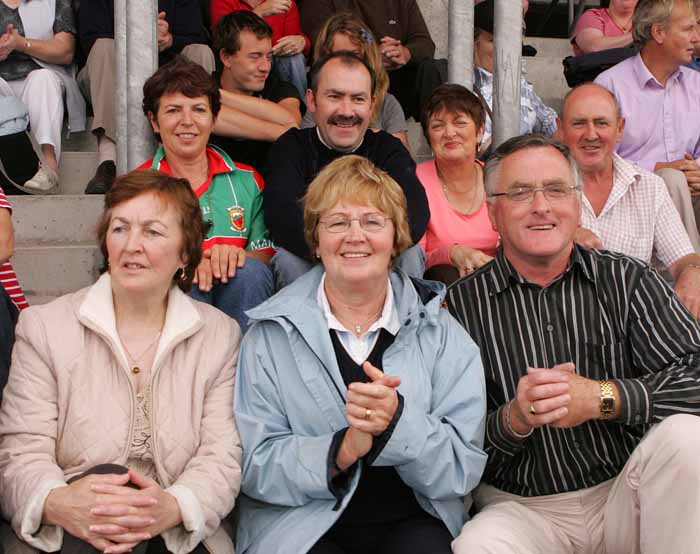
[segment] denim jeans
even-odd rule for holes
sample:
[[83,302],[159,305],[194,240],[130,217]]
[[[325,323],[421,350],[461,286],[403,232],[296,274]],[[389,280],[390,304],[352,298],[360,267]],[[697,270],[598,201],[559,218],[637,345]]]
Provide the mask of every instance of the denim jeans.
[[233,318],[240,324],[242,334],[246,332],[249,324],[245,311],[253,308],[269,298],[273,292],[273,277],[271,269],[265,264],[248,256],[243,267],[237,268],[235,276],[226,283],[217,281],[209,292],[201,291],[195,283],[190,294],[192,298],[214,306]]
[[300,53],[292,56],[274,56],[273,69],[281,80],[291,83],[298,90],[301,100],[305,105],[305,98],[307,87],[307,82],[306,61],[304,55]]
[[[275,290],[278,291],[294,281],[302,275],[309,271],[314,266],[311,262],[292,253],[282,248],[278,248],[270,263],[271,268],[274,275],[275,286]],[[401,254],[396,262],[396,266],[412,277],[418,278],[422,278],[425,270],[425,254],[420,246],[414,245],[406,250]]]

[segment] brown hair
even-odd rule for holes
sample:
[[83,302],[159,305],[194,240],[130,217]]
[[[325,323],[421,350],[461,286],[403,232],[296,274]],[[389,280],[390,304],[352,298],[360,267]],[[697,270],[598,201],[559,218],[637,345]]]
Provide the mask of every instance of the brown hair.
[[143,97],[142,106],[143,112],[147,117],[151,112],[155,118],[159,108],[160,99],[166,94],[180,93],[189,98],[207,97],[214,119],[218,114],[221,107],[221,101],[219,88],[212,76],[201,66],[181,56],[176,56],[172,61],[160,67],[145,83],[143,87]]
[[178,285],[184,292],[188,292],[191,288],[195,270],[201,260],[202,252],[201,248],[204,238],[206,225],[203,220],[199,202],[191,188],[189,181],[173,177],[153,169],[133,171],[117,178],[105,196],[104,209],[97,226],[97,239],[104,261],[103,272],[107,270],[108,253],[106,244],[108,231],[114,208],[144,194],[154,194],[166,205],[172,206],[179,215],[179,221],[183,236],[182,255],[187,261],[184,278],[179,270],[173,277],[173,283]]
[[361,56],[373,70],[376,76],[376,86],[374,87],[375,105],[373,116],[373,124],[379,120],[384,99],[389,87],[389,76],[383,64],[381,53],[377,42],[371,31],[356,17],[347,11],[330,17],[321,28],[316,39],[313,54],[314,60],[319,60],[333,51],[333,42],[336,35],[340,33],[346,35],[352,43],[358,45]]
[[421,114],[421,124],[424,135],[429,144],[430,141],[428,131],[431,117],[436,114],[444,110],[452,114],[463,113],[469,116],[475,124],[477,130],[483,128],[485,121],[485,112],[482,100],[473,93],[463,86],[456,84],[444,84],[435,88],[432,94],[423,107]]
[[333,161],[324,168],[311,183],[303,199],[304,207],[304,231],[306,240],[313,255],[318,245],[318,225],[322,212],[332,208],[343,200],[358,204],[372,206],[388,216],[393,222],[395,230],[392,260],[396,259],[402,252],[412,245],[407,215],[407,203],[403,190],[389,174],[376,166],[365,157],[356,155],[347,155]]
[[252,33],[259,39],[272,38],[273,31],[269,24],[262,18],[252,11],[244,10],[236,10],[226,15],[219,20],[213,30],[212,37],[212,44],[217,60],[222,50],[227,54],[232,55],[236,54],[241,48],[240,35],[242,31],[246,30]]

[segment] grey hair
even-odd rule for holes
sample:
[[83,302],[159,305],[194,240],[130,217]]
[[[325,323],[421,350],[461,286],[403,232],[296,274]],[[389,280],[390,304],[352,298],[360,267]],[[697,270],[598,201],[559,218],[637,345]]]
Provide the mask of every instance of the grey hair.
[[[634,12],[632,22],[632,31],[634,43],[639,49],[652,40],[652,27],[656,24],[661,24],[665,25],[669,22],[675,2],[684,0],[640,0],[637,5]],[[692,13],[694,13],[693,7],[690,0],[687,0]]]
[[539,134],[528,134],[514,137],[502,143],[490,157],[484,167],[484,184],[488,202],[494,202],[497,197],[491,196],[497,192],[497,185],[501,163],[505,158],[521,150],[548,147],[553,148],[562,154],[568,162],[570,167],[572,180],[577,189],[577,196],[581,196],[583,181],[579,166],[567,146],[546,136]]

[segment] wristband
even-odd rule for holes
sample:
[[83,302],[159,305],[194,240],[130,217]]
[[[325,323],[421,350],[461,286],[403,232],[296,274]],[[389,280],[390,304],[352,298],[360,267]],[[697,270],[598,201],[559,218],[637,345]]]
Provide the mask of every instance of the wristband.
[[534,427],[531,427],[528,433],[522,434],[514,430],[511,423],[511,413],[513,404],[511,400],[505,412],[505,421],[508,432],[512,434],[515,438],[519,439],[523,439],[527,438],[532,435],[534,431]]

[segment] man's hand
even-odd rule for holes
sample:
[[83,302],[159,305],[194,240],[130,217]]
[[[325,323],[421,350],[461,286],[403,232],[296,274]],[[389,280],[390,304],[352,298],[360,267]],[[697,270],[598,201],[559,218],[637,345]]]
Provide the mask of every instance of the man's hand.
[[[519,379],[515,398],[511,408],[511,424],[518,433],[525,434],[534,428],[549,424],[564,417],[568,414],[568,407],[571,400],[570,383],[573,366],[572,362],[557,365],[550,369],[546,368],[527,368],[527,374]],[[534,413],[530,410],[534,406]]]
[[670,162],[660,162],[656,164],[655,169],[672,168],[683,172],[690,188],[691,195],[696,196],[700,194],[700,166],[691,154],[686,153],[683,159]]
[[205,292],[210,291],[213,285],[213,279],[218,279],[224,284],[234,277],[237,269],[245,265],[246,253],[244,249],[233,245],[221,244],[216,244],[203,252],[202,259],[195,272],[193,283],[199,284],[199,289]]
[[348,388],[346,409],[348,423],[354,428],[378,436],[386,430],[393,418],[398,407],[398,395],[396,390],[401,381],[399,377],[387,375],[367,361],[363,363],[362,368],[373,382],[369,383],[354,382],[350,384]]
[[411,54],[409,49],[402,45],[401,41],[392,37],[386,36],[380,40],[379,45],[382,56],[384,66],[388,69],[397,69],[407,64],[411,59]]
[[[569,366],[564,369],[571,372],[569,384],[570,386],[570,401],[567,406],[567,414],[551,423],[551,426],[557,428],[568,428],[575,427],[587,421],[594,419],[598,419],[600,415],[600,382],[580,376],[575,371],[574,364],[562,364],[562,366]],[[619,394],[615,396],[619,399]]]
[[289,56],[298,54],[303,52],[306,44],[304,37],[300,35],[289,35],[282,38],[274,45],[272,51],[275,56]]
[[580,245],[586,248],[593,249],[601,249],[604,247],[602,241],[599,236],[594,233],[588,229],[582,227],[578,227],[574,237],[574,241]]
[[173,43],[173,37],[169,30],[169,24],[166,18],[166,12],[159,12],[157,18],[157,39],[159,52],[162,52],[172,47]]
[[695,318],[700,318],[700,268],[693,266],[685,268],[678,277],[675,284],[675,291],[682,303]]
[[11,23],[7,25],[6,32],[0,36],[0,61],[4,61],[13,51],[17,49],[23,44],[21,41],[25,40],[17,31]]
[[267,0],[253,9],[253,10],[259,17],[265,17],[277,14],[285,13],[291,8],[291,0]]

